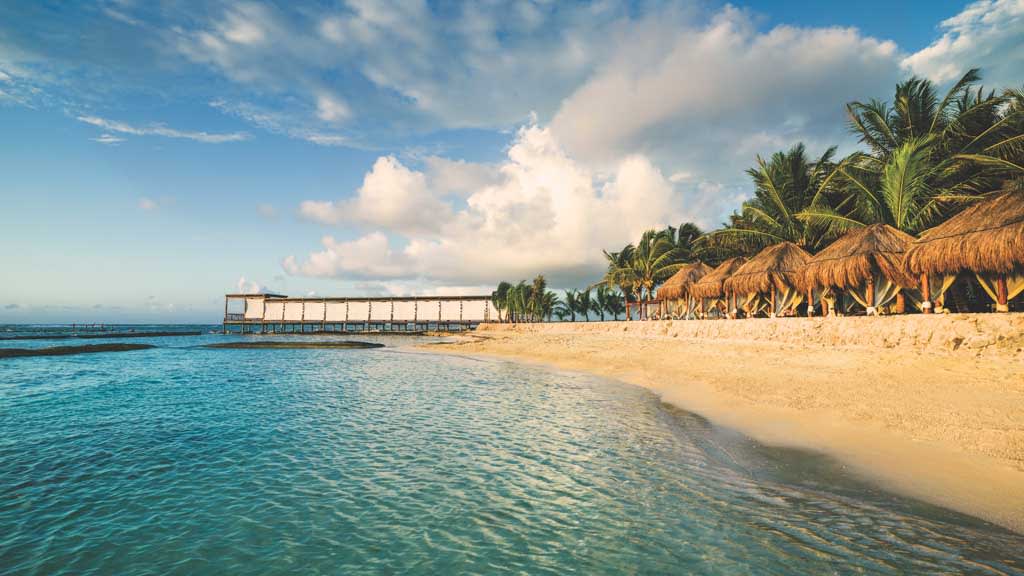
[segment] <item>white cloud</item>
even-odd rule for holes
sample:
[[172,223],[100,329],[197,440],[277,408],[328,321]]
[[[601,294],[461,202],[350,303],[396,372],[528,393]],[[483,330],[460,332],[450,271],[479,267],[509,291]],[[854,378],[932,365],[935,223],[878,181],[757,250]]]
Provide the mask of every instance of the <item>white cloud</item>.
[[391,229],[404,233],[417,233],[435,231],[451,218],[451,208],[440,199],[427,185],[427,178],[423,173],[410,170],[395,158],[388,156],[377,159],[354,198],[340,202],[324,201],[305,201],[300,206],[300,214],[311,220],[324,223],[354,222]]
[[323,250],[311,253],[305,261],[300,263],[294,256],[287,257],[282,264],[288,274],[318,277],[348,277],[396,278],[408,276],[410,270],[403,254],[394,252],[391,248],[388,239],[383,233],[375,232],[351,241],[338,241],[331,236],[324,236],[321,240]]
[[1024,75],[1024,0],[982,0],[968,5],[959,14],[942,22],[939,27],[944,31],[940,38],[927,47],[902,59],[902,65],[909,70],[938,82],[955,81],[970,68],[982,67],[988,82],[997,86],[1019,86]]
[[[472,165],[471,171],[490,170],[489,183],[465,195],[464,206],[456,210],[443,202],[459,191],[428,187],[429,173],[410,170],[391,157],[379,158],[355,198],[346,202],[303,202],[302,213],[325,222],[349,221],[355,214],[392,234],[376,231],[354,240],[340,242],[329,236],[322,239],[322,248],[302,260],[290,256],[282,263],[287,273],[325,277],[406,279],[423,277],[432,285],[474,285],[533,276],[541,271],[559,285],[574,285],[594,279],[604,267],[601,247],[616,249],[635,239],[645,229],[702,217],[689,207],[715,201],[697,198],[693,193],[678,190],[644,155],[631,155],[619,161],[609,176],[603,176],[565,154],[550,129],[530,125],[519,130],[504,162],[494,166]],[[405,197],[410,206],[447,206],[447,212],[438,207],[395,212],[395,204],[381,209],[384,199],[392,200],[397,196]],[[364,203],[371,204],[382,212],[364,213]],[[422,222],[436,222],[443,226],[424,228]],[[467,170],[469,163],[452,163]]]
[[154,125],[143,127],[138,127],[122,122],[87,115],[76,117],[79,121],[96,126],[108,131],[139,136],[157,136],[180,139],[186,139],[206,143],[220,143],[241,141],[249,139],[248,133],[210,133],[202,131],[183,131],[160,125]]
[[90,139],[96,142],[103,144],[112,145],[116,145],[120,143],[125,141],[125,139],[108,133],[104,133],[97,137]]
[[462,160],[453,160],[437,156],[429,156],[423,159],[426,169],[426,173],[431,189],[445,191],[453,195],[466,196],[486,187],[497,184],[500,180],[500,175],[493,165],[469,162]]
[[275,218],[277,215],[277,209],[273,205],[265,203],[261,203],[257,205],[257,212],[262,216],[268,218]]
[[347,137],[339,134],[322,132],[309,125],[300,114],[271,111],[249,103],[233,103],[220,99],[209,102],[210,106],[224,113],[240,118],[269,132],[305,141],[322,146],[338,146],[359,147]]
[[147,211],[152,211],[156,210],[159,206],[159,202],[147,197],[143,197],[138,200],[138,206],[140,210]]
[[316,101],[317,113],[317,117],[324,121],[333,123],[347,119],[350,115],[350,111],[347,105],[335,96],[322,91],[317,97]]
[[562,103],[550,127],[569,152],[589,162],[611,162],[635,150],[646,150],[659,164],[685,166],[695,177],[736,181],[757,152],[764,153],[803,140],[811,142],[847,139],[842,108],[848,100],[883,95],[898,78],[897,51],[895,44],[866,37],[853,28],[800,28],[781,26],[759,33],[747,13],[727,6],[705,26],[643,21],[629,28],[619,40],[620,50]]
[[265,289],[261,285],[254,281],[247,280],[246,277],[242,276],[238,280],[236,284],[236,293],[243,294],[257,294],[265,292]]

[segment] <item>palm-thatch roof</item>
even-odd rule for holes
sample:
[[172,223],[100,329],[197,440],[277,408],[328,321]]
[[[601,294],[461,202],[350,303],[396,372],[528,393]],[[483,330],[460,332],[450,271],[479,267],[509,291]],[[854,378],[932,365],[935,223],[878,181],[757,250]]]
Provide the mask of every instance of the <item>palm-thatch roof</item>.
[[686,296],[691,286],[703,277],[712,271],[711,267],[699,261],[695,261],[684,265],[672,276],[657,289],[657,298],[660,300],[673,300],[680,299]]
[[1006,191],[993,198],[974,204],[942,224],[928,230],[908,248],[905,258],[906,267],[912,274],[950,274],[965,270],[981,273],[1008,273],[1024,267],[1024,189]]
[[716,298],[724,295],[724,281],[737,271],[741,266],[747,262],[747,259],[743,257],[735,257],[725,261],[708,274],[703,277],[690,288],[690,294],[697,298]]
[[862,285],[878,272],[899,286],[906,288],[916,287],[917,281],[906,272],[903,263],[904,253],[915,238],[886,224],[875,224],[852,230],[812,257],[804,267],[800,286],[804,289],[832,286],[845,289]]
[[766,248],[737,269],[724,283],[724,290],[739,293],[760,293],[769,292],[772,286],[782,290],[791,287],[799,287],[802,268],[811,258],[810,254],[791,242],[783,242]]

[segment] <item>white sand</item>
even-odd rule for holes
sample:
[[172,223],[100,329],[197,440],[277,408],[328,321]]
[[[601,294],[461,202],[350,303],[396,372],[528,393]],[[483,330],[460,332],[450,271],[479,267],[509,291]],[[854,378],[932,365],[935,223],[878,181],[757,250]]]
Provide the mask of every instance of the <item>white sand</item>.
[[744,432],[764,443],[800,447],[828,453],[886,488],[983,518],[1024,533],[1024,315],[1018,314],[859,318],[578,323],[481,326],[473,337],[440,348],[452,352],[490,355],[540,362],[612,377],[655,390],[668,402]]

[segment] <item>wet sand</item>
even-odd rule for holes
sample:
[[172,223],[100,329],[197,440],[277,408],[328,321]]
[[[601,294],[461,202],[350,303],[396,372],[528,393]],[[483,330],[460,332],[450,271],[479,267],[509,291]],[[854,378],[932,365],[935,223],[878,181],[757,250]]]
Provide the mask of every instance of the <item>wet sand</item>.
[[667,402],[743,432],[766,444],[806,448],[834,456],[856,473],[891,490],[982,518],[1024,534],[1024,314],[770,320],[576,323],[525,325],[483,325],[474,335],[430,349],[535,362],[612,377],[654,390]]

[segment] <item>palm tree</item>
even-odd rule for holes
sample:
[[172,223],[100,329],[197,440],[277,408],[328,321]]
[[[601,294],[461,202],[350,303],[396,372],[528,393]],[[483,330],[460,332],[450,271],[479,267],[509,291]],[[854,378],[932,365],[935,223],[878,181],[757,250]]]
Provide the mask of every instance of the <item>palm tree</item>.
[[618,252],[602,251],[608,264],[604,277],[595,285],[603,285],[618,288],[623,295],[625,307],[626,319],[630,321],[630,295],[635,293],[637,282],[632,265],[633,255],[635,248],[631,243]]
[[755,185],[754,198],[743,203],[740,213],[734,215],[729,225],[698,238],[698,248],[721,252],[726,251],[736,255],[750,255],[767,246],[784,241],[790,241],[812,252],[823,246],[828,239],[828,229],[798,218],[798,214],[810,207],[813,200],[824,196],[830,188],[835,166],[832,160],[836,147],[829,148],[816,160],[809,160],[802,142],[783,152],[776,152],[767,162],[758,155],[757,166],[746,170]]
[[874,99],[866,103],[852,102],[847,105],[850,128],[870,150],[870,155],[881,165],[886,165],[904,148],[916,142],[929,142],[926,160],[935,168],[927,177],[928,187],[955,200],[954,209],[999,185],[1005,179],[1024,175],[1024,108],[1020,90],[1007,90],[999,95],[980,86],[981,75],[978,69],[971,69],[939,99],[934,85],[928,80],[914,77],[897,85],[892,107],[886,102]]
[[531,288],[531,296],[529,304],[531,317],[535,320],[539,320],[543,318],[544,306],[544,299],[547,293],[547,286],[545,277],[542,275],[538,275],[533,280]]
[[499,322],[503,322],[502,315],[502,311],[506,309],[508,305],[508,293],[512,285],[505,281],[501,281],[498,285],[496,290],[492,292],[491,299],[498,313],[498,318]]
[[593,311],[599,315],[601,321],[605,321],[605,316],[606,312],[609,312],[609,308],[612,299],[616,298],[616,296],[612,289],[605,285],[599,285],[596,289],[594,296],[594,303],[595,305]]
[[691,222],[687,222],[682,224],[677,228],[670,226],[666,228],[665,232],[673,241],[680,253],[681,258],[687,261],[693,260],[699,251],[694,245],[695,241],[705,233],[695,224]]
[[884,163],[873,157],[861,154],[844,161],[834,182],[843,193],[839,202],[824,195],[815,198],[811,206],[799,213],[797,217],[818,227],[829,228],[833,237],[854,228],[876,223],[884,223],[910,234],[915,235],[931,225],[940,217],[944,204],[955,202],[964,198],[947,191],[935,190],[929,185],[936,173],[944,169],[944,163],[937,166],[932,162],[933,137],[909,139],[901,144]]
[[542,300],[541,309],[541,317],[550,323],[552,315],[558,308],[560,302],[556,293],[552,291],[546,291]]
[[643,234],[640,241],[634,249],[631,260],[632,276],[636,290],[641,302],[641,319],[646,318],[646,307],[644,303],[645,291],[648,299],[653,293],[654,287],[664,281],[678,270],[683,263],[679,250],[666,233],[650,230]]
[[570,317],[570,321],[575,322],[576,320],[575,315],[578,309],[577,296],[577,291],[572,289],[564,290],[564,298],[561,304],[561,309]]
[[508,298],[509,317],[511,322],[527,322],[530,318],[530,304],[532,297],[532,286],[525,283],[525,281],[521,281],[509,289]]
[[977,69],[969,71],[939,100],[931,82],[916,77],[897,85],[893,107],[879,100],[847,104],[851,129],[872,152],[856,152],[837,164],[829,187],[821,191],[798,217],[816,227],[827,226],[831,237],[855,227],[875,223],[885,223],[910,234],[916,234],[948,217],[966,203],[993,189],[1016,173],[1024,176],[1024,147],[1024,96],[1019,91],[1007,90],[1000,96],[972,86],[981,79]]
[[609,291],[610,293],[609,299],[605,310],[612,315],[613,319],[618,320],[619,315],[625,312],[624,302],[622,296]]
[[591,297],[591,291],[588,287],[586,290],[577,291],[576,296],[576,304],[577,308],[576,310],[586,321],[590,321],[589,315],[594,306],[594,303]]

